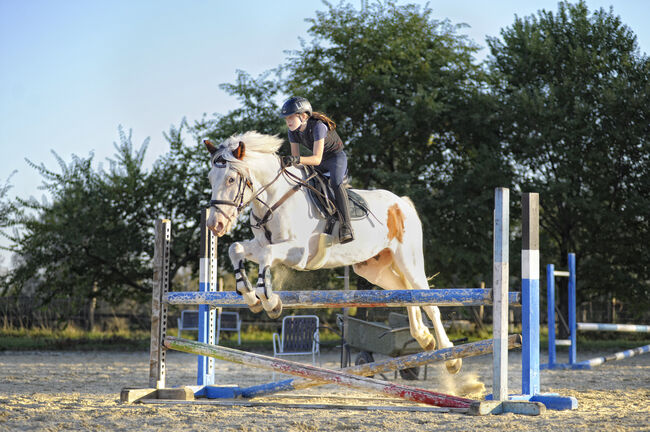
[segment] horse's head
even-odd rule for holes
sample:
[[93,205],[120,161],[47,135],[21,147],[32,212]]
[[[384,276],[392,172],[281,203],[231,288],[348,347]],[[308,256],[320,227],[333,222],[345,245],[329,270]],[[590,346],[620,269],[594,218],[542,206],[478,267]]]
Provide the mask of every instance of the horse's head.
[[207,140],[203,141],[211,155],[210,161],[211,167],[208,175],[211,186],[210,212],[207,223],[208,228],[217,236],[222,236],[230,231],[240,211],[244,209],[254,196],[253,184],[266,181],[269,175],[273,176],[278,172],[279,160],[276,154],[282,143],[281,139],[276,136],[261,134],[255,131],[251,131],[240,135],[231,136],[217,147]]
[[222,236],[230,231],[237,216],[252,193],[252,184],[250,176],[244,165],[240,163],[245,157],[246,147],[243,141],[235,142],[230,138],[217,147],[207,140],[203,141],[211,155],[210,162],[211,166],[208,176],[211,186],[211,194],[210,209],[207,226],[216,236]]

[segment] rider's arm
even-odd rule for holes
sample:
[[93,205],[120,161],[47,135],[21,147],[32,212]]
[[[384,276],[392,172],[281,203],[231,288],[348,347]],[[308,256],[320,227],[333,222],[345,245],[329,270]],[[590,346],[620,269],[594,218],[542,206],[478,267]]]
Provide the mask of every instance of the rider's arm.
[[300,156],[300,151],[299,144],[294,142],[290,142],[291,150],[291,155],[294,156]]
[[[300,159],[300,163],[306,165],[320,165],[322,159],[324,148],[324,138],[314,141],[313,154],[312,156],[302,156]],[[292,142],[292,154],[297,155],[297,153],[294,153],[293,146]]]

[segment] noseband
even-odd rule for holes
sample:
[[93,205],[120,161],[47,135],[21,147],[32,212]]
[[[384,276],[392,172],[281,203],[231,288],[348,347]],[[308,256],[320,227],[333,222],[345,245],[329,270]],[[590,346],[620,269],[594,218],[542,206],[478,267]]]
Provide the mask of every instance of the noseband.
[[241,173],[238,172],[239,182],[238,186],[238,190],[234,200],[210,200],[209,203],[208,208],[214,208],[226,216],[230,219],[218,206],[221,205],[226,205],[236,207],[238,214],[247,204],[251,201],[249,201],[244,204],[244,195],[246,187],[247,187],[253,191],[252,182],[248,177],[244,177]]

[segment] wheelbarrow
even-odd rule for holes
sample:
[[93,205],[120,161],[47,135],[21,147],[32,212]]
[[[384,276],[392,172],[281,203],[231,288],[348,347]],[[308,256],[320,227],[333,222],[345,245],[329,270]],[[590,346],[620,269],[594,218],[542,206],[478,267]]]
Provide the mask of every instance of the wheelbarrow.
[[[348,316],[348,325],[345,344],[348,350],[352,348],[360,351],[355,360],[355,365],[374,362],[373,352],[392,357],[397,357],[423,351],[415,339],[411,336],[408,317],[402,314],[391,312],[388,318],[388,324],[378,322],[366,321]],[[417,380],[421,368],[417,366],[399,371],[401,377],[406,380]],[[343,331],[343,315],[337,315],[337,324]],[[424,378],[426,380],[426,366]]]

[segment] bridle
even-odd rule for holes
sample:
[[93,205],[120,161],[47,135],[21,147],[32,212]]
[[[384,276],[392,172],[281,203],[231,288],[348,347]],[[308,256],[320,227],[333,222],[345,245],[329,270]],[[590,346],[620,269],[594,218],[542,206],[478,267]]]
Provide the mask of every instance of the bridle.
[[[271,233],[265,226],[272,218],[275,210],[302,187],[306,187],[318,194],[323,195],[306,182],[315,174],[304,180],[287,171],[287,167],[281,164],[281,168],[276,176],[270,182],[263,186],[256,192],[253,188],[253,182],[250,177],[244,175],[240,171],[236,170],[239,180],[237,193],[233,200],[210,200],[207,208],[213,208],[224,216],[230,221],[239,215],[243,209],[247,207],[250,203],[256,200],[263,204],[267,209],[266,213],[260,218],[251,213],[251,217],[257,222],[249,224],[252,228],[264,230],[265,235],[268,241],[271,242]],[[259,197],[263,193],[283,175],[291,182],[295,183],[276,203],[270,206]],[[219,207],[221,205],[231,206],[236,208],[235,214],[231,216],[227,214]],[[253,194],[249,199],[245,201],[245,194],[246,188],[250,189]],[[223,164],[228,163],[224,159]]]
[[[239,171],[236,170],[239,180],[237,192],[233,200],[210,200],[207,208],[213,208],[226,217],[229,221],[240,214],[242,210],[248,206],[252,202],[256,200],[258,201],[268,208],[271,213],[278,207],[270,206],[259,197],[269,187],[276,182],[286,169],[286,167],[281,167],[281,169],[272,181],[261,187],[256,193],[253,187],[253,182],[250,177],[246,176]],[[232,216],[227,215],[219,206],[220,205],[232,206],[236,208],[236,213]],[[253,194],[249,199],[245,201],[245,192],[247,188],[250,189]],[[251,224],[252,227],[257,228],[262,227]],[[282,203],[287,199],[281,199]],[[268,222],[270,218],[267,219],[264,223]]]
[[[244,177],[241,173],[237,172],[239,180],[238,189],[236,196],[233,200],[210,200],[209,203],[208,208],[214,208],[225,216],[228,217],[218,206],[220,205],[224,205],[236,207],[238,215],[245,206],[244,201],[245,189],[248,188],[253,191],[252,183],[249,177]],[[247,201],[246,205],[249,203]]]

